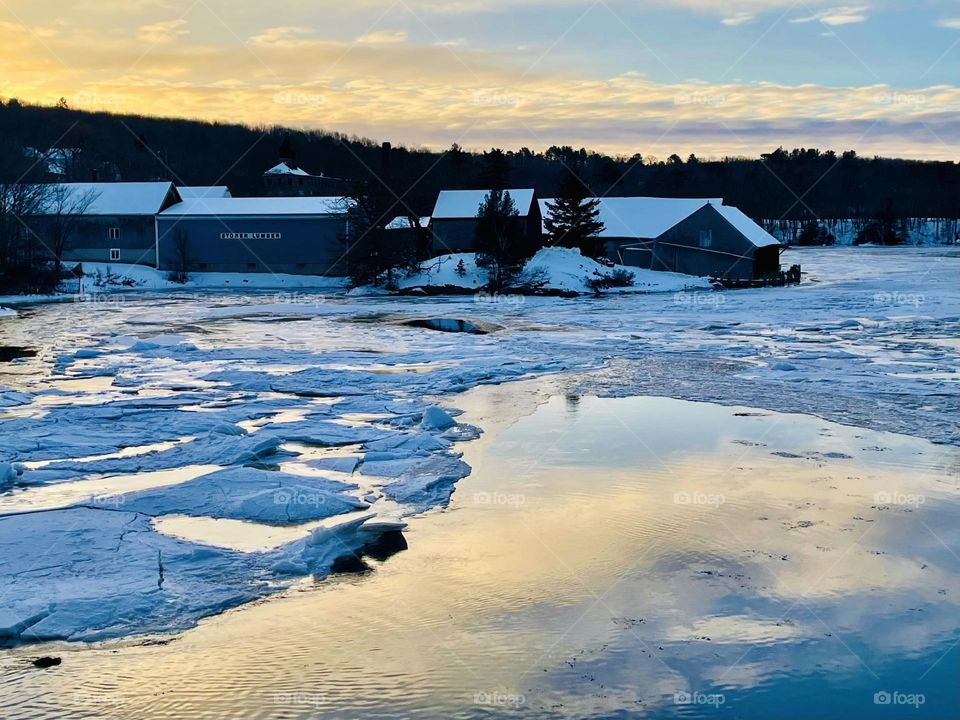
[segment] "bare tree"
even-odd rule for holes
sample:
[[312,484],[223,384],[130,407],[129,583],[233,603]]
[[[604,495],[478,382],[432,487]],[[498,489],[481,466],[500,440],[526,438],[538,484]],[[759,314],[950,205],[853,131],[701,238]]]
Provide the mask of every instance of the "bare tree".
[[71,237],[75,232],[82,221],[83,217],[101,194],[93,189],[85,190],[78,190],[62,184],[51,185],[44,212],[48,220],[47,227],[47,239],[49,250],[53,256],[55,273],[60,276],[63,255]]
[[174,238],[173,243],[176,254],[177,263],[175,268],[169,275],[170,280],[181,284],[187,282],[190,262],[190,250],[188,234],[184,229],[177,229],[174,233]]

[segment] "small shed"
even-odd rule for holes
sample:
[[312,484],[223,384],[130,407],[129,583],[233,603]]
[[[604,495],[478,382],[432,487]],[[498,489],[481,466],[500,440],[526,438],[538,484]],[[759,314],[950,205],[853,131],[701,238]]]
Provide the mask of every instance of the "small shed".
[[[491,190],[440,191],[430,222],[433,232],[433,252],[438,255],[473,251],[477,228],[477,216],[480,206]],[[517,221],[534,246],[538,245],[541,237],[542,219],[540,204],[533,189],[511,189],[506,191],[512,199],[518,210]]]
[[312,197],[232,198],[193,198],[171,206],[158,216],[158,252],[160,269],[181,272],[255,272],[341,276],[345,274],[345,241],[348,200],[341,197]]

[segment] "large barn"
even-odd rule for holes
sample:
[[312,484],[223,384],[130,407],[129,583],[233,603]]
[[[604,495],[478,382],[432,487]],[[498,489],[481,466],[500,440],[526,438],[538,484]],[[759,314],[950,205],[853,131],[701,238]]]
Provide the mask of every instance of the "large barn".
[[51,234],[62,226],[65,214],[74,217],[61,255],[64,262],[110,262],[156,265],[156,220],[158,213],[182,200],[172,182],[119,182],[115,183],[66,183],[53,185],[43,212],[26,220],[31,228],[49,249],[55,246]]
[[[432,216],[431,225],[433,232],[433,250],[438,254],[469,252],[473,250],[477,229],[477,216],[479,208],[490,191],[486,190],[440,191]],[[542,219],[540,207],[533,189],[513,189],[507,190],[518,210],[517,222],[534,246],[540,242]]]
[[623,248],[622,255],[623,264],[656,270],[677,272],[728,281],[753,281],[771,277],[780,271],[780,243],[736,207],[711,204],[704,206],[654,239]]
[[341,276],[345,274],[345,244],[347,200],[338,197],[268,198],[201,198],[189,199],[170,207],[158,215],[157,243],[160,269],[179,272],[257,272]]
[[[682,273],[725,280],[745,281],[760,279],[780,271],[778,241],[735,207],[723,205],[723,199],[705,199],[628,197],[624,198],[600,198],[600,217],[605,227],[600,236],[604,242],[604,253],[612,261],[641,268]],[[540,202],[545,217],[550,213],[547,204],[553,201],[543,198]]]

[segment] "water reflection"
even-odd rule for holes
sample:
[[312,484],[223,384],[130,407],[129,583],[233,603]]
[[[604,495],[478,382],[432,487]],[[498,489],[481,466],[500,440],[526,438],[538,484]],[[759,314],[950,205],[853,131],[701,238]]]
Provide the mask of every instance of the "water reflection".
[[464,447],[475,474],[460,483],[450,510],[413,520],[406,535],[410,549],[382,563],[367,558],[375,573],[337,578],[216,617],[165,646],[116,645],[95,649],[63,648],[64,664],[54,672],[38,672],[25,663],[33,651],[22,649],[3,655],[3,699],[9,717],[59,717],[72,712],[107,717],[500,717],[707,717],[720,713],[745,717],[953,717],[960,651],[950,649],[959,636],[960,563],[951,548],[960,547],[956,449],[900,436],[849,428],[810,418],[654,398],[600,399],[556,397],[504,430],[507,406],[517,412],[517,387],[479,389],[463,400],[467,420],[491,430],[481,441]]

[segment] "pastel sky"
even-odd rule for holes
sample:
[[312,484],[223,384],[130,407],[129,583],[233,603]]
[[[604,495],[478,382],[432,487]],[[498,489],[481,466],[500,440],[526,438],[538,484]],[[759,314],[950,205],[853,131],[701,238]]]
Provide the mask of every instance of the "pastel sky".
[[456,142],[467,148],[571,145],[630,155],[756,155],[779,146],[855,149],[861,153],[960,161],[960,4],[957,0],[849,0],[846,6],[831,0],[275,0],[0,0],[0,95],[53,104],[62,95],[73,107],[324,129],[440,149]]

